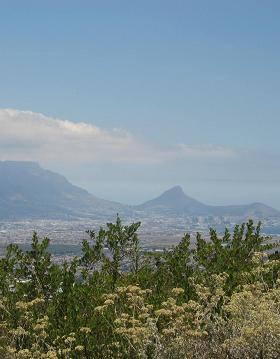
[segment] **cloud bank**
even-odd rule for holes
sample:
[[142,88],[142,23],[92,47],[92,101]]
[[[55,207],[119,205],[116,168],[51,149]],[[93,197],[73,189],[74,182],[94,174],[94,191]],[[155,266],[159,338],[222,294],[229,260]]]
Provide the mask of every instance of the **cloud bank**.
[[159,147],[155,145],[142,143],[130,133],[121,129],[106,130],[88,123],[81,122],[77,123],[70,121],[49,117],[42,114],[29,111],[21,111],[13,109],[0,109],[0,160],[30,160],[48,164],[71,163],[75,164],[90,163],[101,163],[150,164],[158,164],[181,159],[224,159],[236,157],[235,150],[221,146],[205,145],[194,146],[185,144],[178,144],[168,147]]
[[49,117],[42,114],[29,111],[22,111],[14,109],[0,109],[0,160],[22,160],[38,162],[47,168],[63,174],[74,183],[87,189],[96,195],[122,202],[133,203],[140,203],[158,194],[163,190],[176,184],[184,185],[189,194],[202,200],[209,200],[211,204],[236,203],[242,203],[260,201],[279,207],[280,200],[278,188],[280,183],[280,156],[278,152],[268,153],[263,150],[234,148],[208,144],[191,145],[186,143],[178,143],[170,146],[158,145],[154,143],[143,143],[134,135],[124,130],[117,129],[109,130],[87,123],[71,121]]

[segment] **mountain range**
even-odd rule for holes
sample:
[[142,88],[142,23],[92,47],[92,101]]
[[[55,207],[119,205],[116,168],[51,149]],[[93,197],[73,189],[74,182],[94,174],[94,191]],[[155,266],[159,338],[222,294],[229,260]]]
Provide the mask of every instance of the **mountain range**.
[[204,204],[186,195],[180,186],[176,186],[166,191],[158,197],[152,200],[146,202],[141,205],[134,207],[140,210],[156,214],[177,215],[183,214],[193,216],[197,215],[206,216],[208,215],[215,216],[250,217],[255,218],[259,218],[276,217],[280,216],[280,212],[273,208],[261,203],[254,203],[246,205],[213,206]]
[[280,212],[261,203],[235,206],[209,206],[186,195],[180,186],[176,186],[168,190],[155,199],[136,206],[130,206],[98,198],[81,188],[73,185],[63,176],[42,168],[38,163],[19,161],[0,161],[0,219],[30,219],[35,218],[69,219],[89,217],[109,219],[118,213],[122,216],[148,216],[152,215],[171,216],[224,216],[260,218],[275,217],[280,217]]

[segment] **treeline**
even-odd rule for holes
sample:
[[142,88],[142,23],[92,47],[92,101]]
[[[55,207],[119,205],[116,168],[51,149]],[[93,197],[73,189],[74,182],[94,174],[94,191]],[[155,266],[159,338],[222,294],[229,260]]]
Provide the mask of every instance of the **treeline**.
[[111,223],[97,231],[88,231],[89,239],[83,242],[82,256],[60,265],[54,263],[48,249],[49,239],[39,240],[37,233],[33,234],[31,250],[24,252],[16,245],[8,245],[5,257],[0,260],[0,358],[92,358],[96,359],[123,358],[179,359],[192,358],[239,358],[280,358],[280,261],[277,254],[267,255],[272,247],[261,234],[261,226],[251,222],[235,227],[233,234],[226,230],[223,236],[219,236],[214,229],[210,229],[208,241],[197,233],[194,249],[190,244],[190,235],[186,234],[177,246],[163,253],[144,253],[141,249],[137,232],[141,223],[135,223],[125,226],[117,216],[116,223]]

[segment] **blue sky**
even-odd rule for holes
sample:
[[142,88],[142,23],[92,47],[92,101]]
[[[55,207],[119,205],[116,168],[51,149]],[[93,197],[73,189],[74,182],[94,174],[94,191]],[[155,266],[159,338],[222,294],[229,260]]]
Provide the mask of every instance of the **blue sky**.
[[[181,184],[187,193],[207,202],[217,204],[263,201],[280,209],[279,183],[280,133],[280,44],[279,1],[238,0],[232,1],[201,0],[97,1],[51,1],[1,1],[0,26],[0,107],[41,113],[50,118],[62,119],[76,123],[85,122],[110,133],[116,128],[128,132],[138,144],[137,155],[142,160],[108,161],[109,152],[103,162],[101,147],[97,150],[99,160],[69,164],[63,159],[55,161],[28,152],[25,159],[37,159],[47,167],[58,170],[96,194],[108,198],[132,203],[147,199],[174,184]],[[183,144],[187,146],[188,157],[172,156],[175,147]],[[2,159],[21,157],[14,149],[12,155],[2,149]],[[218,155],[206,155],[209,148],[221,149]],[[162,160],[149,163],[150,151]],[[221,156],[222,149],[235,156]],[[169,160],[162,159],[167,152]]]

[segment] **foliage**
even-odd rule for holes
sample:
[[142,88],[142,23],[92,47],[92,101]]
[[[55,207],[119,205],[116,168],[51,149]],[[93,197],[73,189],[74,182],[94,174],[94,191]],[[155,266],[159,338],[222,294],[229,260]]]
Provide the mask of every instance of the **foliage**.
[[205,358],[221,359],[262,358],[274,359],[280,357],[280,261],[277,255],[268,256],[265,251],[270,248],[261,234],[260,223],[255,227],[252,221],[236,227],[232,235],[227,229],[222,238],[211,228],[209,240],[204,239],[198,233],[194,247],[190,235],[186,234],[177,246],[162,253],[145,253],[141,250],[137,233],[140,223],[124,225],[118,216],[115,223],[109,223],[98,231],[88,231],[90,241],[84,241],[82,256],[62,265],[55,264],[48,250],[49,241],[46,237],[41,242],[35,232],[32,239],[31,250],[24,252],[16,245],[8,245],[6,256],[0,260],[0,357],[5,359],[38,358],[92,358],[96,359],[123,358],[149,358],[162,359]]

